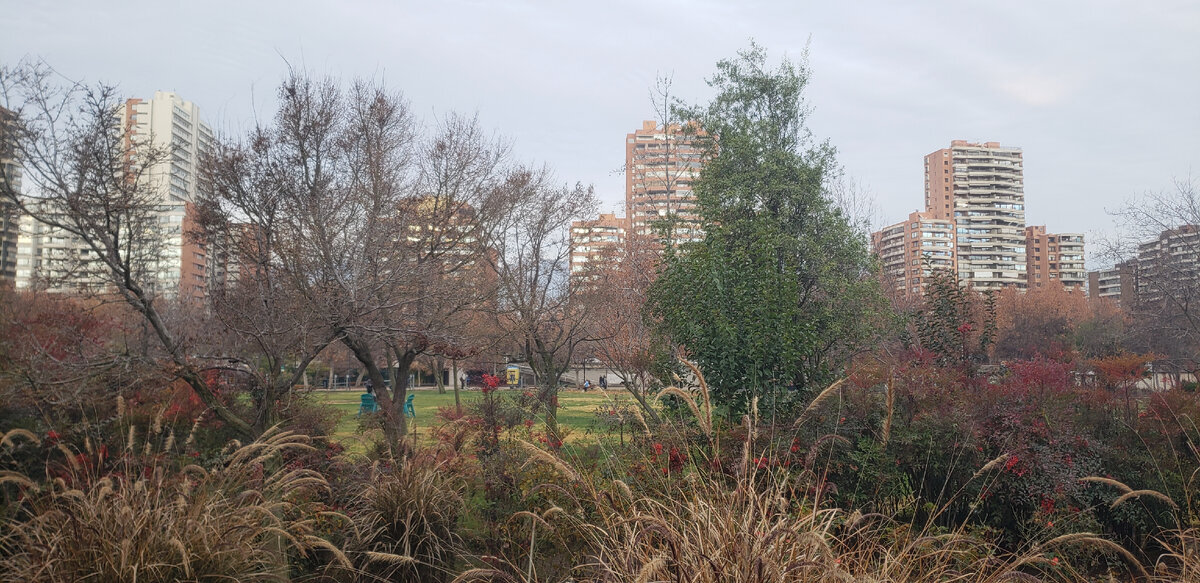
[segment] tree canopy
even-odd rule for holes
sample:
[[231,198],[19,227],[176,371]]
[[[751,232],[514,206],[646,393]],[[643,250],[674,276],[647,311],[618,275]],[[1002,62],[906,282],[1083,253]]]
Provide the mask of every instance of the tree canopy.
[[743,411],[752,397],[776,396],[776,405],[831,381],[846,358],[872,336],[876,317],[884,308],[864,234],[854,228],[829,197],[829,186],[839,173],[834,148],[826,141],[815,141],[806,126],[808,111],[802,96],[809,75],[806,65],[785,59],[771,70],[764,50],[754,44],[733,59],[720,61],[709,84],[717,94],[707,105],[680,108],[680,119],[686,119],[704,151],[703,168],[693,188],[706,237],[667,250],[664,268],[651,293],[651,306],[665,333],[704,369],[716,398],[734,413]]

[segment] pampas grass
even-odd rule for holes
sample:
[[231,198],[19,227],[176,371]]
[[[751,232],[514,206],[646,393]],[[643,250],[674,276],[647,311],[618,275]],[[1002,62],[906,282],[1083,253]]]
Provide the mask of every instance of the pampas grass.
[[16,438],[21,438],[40,446],[41,440],[35,434],[28,430],[17,428],[4,433],[0,437],[0,447],[7,447],[16,446]]
[[1146,497],[1151,497],[1162,501],[1173,509],[1178,509],[1178,505],[1169,497],[1159,492],[1152,490],[1134,490],[1123,494],[1114,500],[1111,505],[1113,509],[1130,500],[1135,498]]
[[1123,493],[1128,493],[1134,491],[1130,487],[1121,482],[1110,478],[1095,476],[1087,476],[1089,477],[1080,478],[1079,482],[1088,482],[1108,485]]
[[801,427],[823,403],[835,395],[840,393],[841,387],[849,379],[843,378],[833,383],[828,387],[819,393],[809,404],[795,422],[793,427]]

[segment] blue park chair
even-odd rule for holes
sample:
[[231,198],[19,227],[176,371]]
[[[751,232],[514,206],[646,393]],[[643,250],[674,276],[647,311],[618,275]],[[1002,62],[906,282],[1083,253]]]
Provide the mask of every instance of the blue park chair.
[[365,393],[360,396],[360,408],[357,415],[360,416],[364,413],[373,413],[378,411],[378,405],[374,394],[369,393]]
[[404,406],[404,415],[410,418],[415,418],[415,411],[413,406],[414,394],[409,394],[406,399]]

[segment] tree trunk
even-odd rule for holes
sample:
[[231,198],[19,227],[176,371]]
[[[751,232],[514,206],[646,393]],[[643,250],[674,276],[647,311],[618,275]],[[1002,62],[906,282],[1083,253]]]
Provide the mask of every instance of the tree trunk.
[[262,401],[253,425],[255,432],[260,434],[279,422],[278,408],[274,404],[287,389],[281,384],[287,382],[287,379],[275,379],[264,382]]
[[188,384],[207,407],[213,410],[217,416],[244,437],[252,438],[257,436],[250,424],[236,415],[218,399],[216,395],[190,363],[180,345],[169,332],[151,301],[137,285],[133,284],[131,279],[127,277],[122,291],[126,301],[143,315],[176,366],[178,376]]
[[444,359],[440,357],[433,359],[436,379],[435,378],[435,383],[439,394],[446,394],[445,384],[445,380],[443,376],[444,363]]
[[453,380],[454,384],[453,387],[456,411],[456,415],[461,416],[462,414],[462,410],[460,396],[460,383],[457,360],[454,360],[452,365],[453,367]]
[[229,425],[237,432],[245,437],[253,437],[257,435],[252,426],[242,419],[233,414],[216,396],[207,385],[191,367],[181,367],[177,374],[190,385],[200,399],[210,409],[223,421]]
[[375,388],[375,392],[382,414],[382,427],[389,447],[399,454],[406,450],[403,440],[407,435],[407,425],[403,410],[403,402],[406,390],[406,378],[397,380],[390,392],[387,387],[371,350],[362,339],[352,337],[348,334],[342,338],[342,343],[348,347],[361,365],[365,368],[368,376]]
[[558,378],[565,371],[565,367],[560,369],[555,366],[553,353],[539,351],[536,358],[530,358],[530,365],[535,375],[539,391],[539,396],[546,410],[545,417],[547,437],[556,442],[561,442],[561,434],[557,419],[558,399]]
[[292,375],[269,378],[264,389],[263,406],[259,409],[253,426],[256,432],[261,433],[283,420],[280,413],[279,402],[289,396],[295,385],[303,379],[304,387],[308,387],[308,374],[307,369],[316,355],[320,353],[333,339],[329,339],[309,355],[298,362],[296,371]]
[[393,383],[392,393],[394,398],[392,405],[398,422],[396,430],[401,439],[407,438],[408,433],[407,418],[404,414],[404,404],[407,398],[408,380],[412,364],[418,354],[415,350],[396,354],[396,378]]
[[658,414],[653,408],[647,400],[645,387],[638,389],[639,381],[624,382],[628,391],[635,399],[639,405],[653,424],[658,425],[660,421]]

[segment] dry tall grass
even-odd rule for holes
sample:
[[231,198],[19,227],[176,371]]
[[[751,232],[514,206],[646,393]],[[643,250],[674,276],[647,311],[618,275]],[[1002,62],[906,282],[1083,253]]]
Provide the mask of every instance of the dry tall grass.
[[[708,460],[697,460],[682,480],[665,481],[664,489],[654,495],[637,495],[623,480],[602,481],[552,451],[531,451],[530,463],[542,463],[576,486],[569,491],[554,487],[559,499],[549,502],[549,510],[520,513],[534,535],[552,529],[586,539],[587,556],[577,557],[575,581],[638,583],[664,582],[715,583],[760,583],[837,581],[998,583],[1004,581],[1088,581],[1069,564],[1063,551],[1109,556],[1125,563],[1124,571],[1113,571],[1116,580],[1147,580],[1150,576],[1127,550],[1087,532],[1030,542],[1022,553],[1006,553],[965,527],[950,530],[895,522],[891,517],[822,507],[820,482],[810,465],[797,473],[753,463],[768,454],[755,452],[756,415],[752,412],[744,421],[746,433],[740,464],[731,474],[710,471]],[[483,565],[463,572],[455,581],[508,581],[530,583],[540,580],[532,557],[527,561],[486,556]],[[701,438],[711,438],[707,395],[696,397],[678,390],[663,390],[680,397],[698,417]],[[1173,542],[1181,557],[1195,557],[1198,539],[1194,531]],[[1161,569],[1165,581],[1191,581],[1196,572],[1174,567]],[[975,474],[981,479],[1000,462],[995,461]],[[842,388],[837,382],[821,394],[826,398]]]
[[312,470],[280,468],[278,463],[283,454],[311,449],[308,437],[272,429],[255,442],[231,450],[227,462],[211,472],[193,464],[173,473],[161,465],[127,463],[123,469],[76,489],[60,478],[39,487],[26,479],[23,503],[16,516],[4,522],[0,539],[0,580],[36,582],[225,581],[261,581],[286,579],[289,552],[305,553],[323,548],[336,560],[345,560],[340,551],[313,533],[313,516],[307,508],[309,497],[327,488],[326,479]]
[[449,578],[463,546],[458,531],[458,521],[463,509],[461,481],[441,467],[413,459],[405,459],[390,467],[376,465],[353,513],[354,534],[345,544],[346,553],[358,566],[356,570],[333,569],[343,574],[338,580],[391,581],[441,581]]

